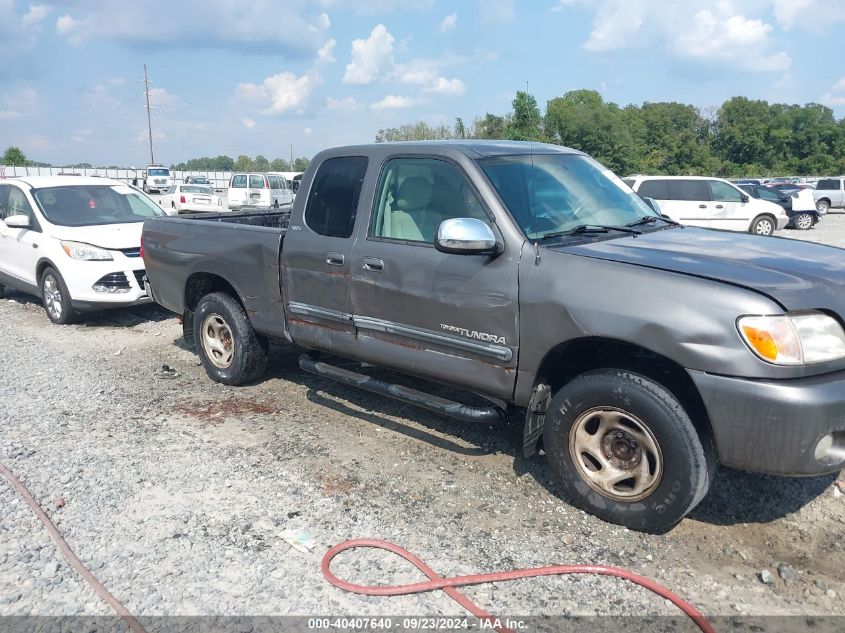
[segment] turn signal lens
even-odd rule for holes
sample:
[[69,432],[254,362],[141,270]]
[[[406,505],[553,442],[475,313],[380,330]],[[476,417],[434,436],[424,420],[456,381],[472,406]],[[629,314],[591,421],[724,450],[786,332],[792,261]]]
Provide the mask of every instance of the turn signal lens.
[[748,325],[744,325],[742,330],[748,343],[759,355],[768,360],[775,361],[778,356],[778,351],[777,344],[772,335],[768,332]]
[[845,358],[845,332],[837,320],[819,311],[799,314],[771,316],[751,316],[741,317],[737,323],[742,338],[752,351],[763,360],[780,365],[795,365],[820,363]]

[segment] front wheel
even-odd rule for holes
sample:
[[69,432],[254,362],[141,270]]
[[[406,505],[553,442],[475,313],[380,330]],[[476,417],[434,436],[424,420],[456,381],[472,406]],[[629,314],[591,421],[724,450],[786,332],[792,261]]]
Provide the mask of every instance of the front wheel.
[[769,216],[758,216],[752,223],[749,229],[749,232],[756,235],[769,236],[773,235],[775,228],[774,220]]
[[821,200],[817,202],[817,209],[821,215],[827,214],[830,209],[830,203],[825,200]]
[[229,385],[238,385],[255,379],[264,372],[267,362],[267,348],[263,340],[257,336],[243,308],[232,296],[222,293],[212,293],[202,298],[196,308],[193,318],[193,341],[207,374],[215,381]]
[[808,230],[812,228],[815,222],[813,214],[809,213],[800,213],[794,217],[793,222],[796,229],[801,230]]
[[708,489],[716,465],[710,441],[702,441],[683,407],[671,392],[650,378],[624,370],[608,369],[588,372],[576,378],[559,390],[552,400],[546,415],[544,446],[552,470],[566,498],[575,506],[607,521],[645,532],[662,532],[675,525],[702,500]]
[[43,306],[48,317],[53,323],[62,325],[73,323],[76,319],[76,314],[72,307],[70,294],[62,277],[55,269],[47,267],[41,276],[40,285]]

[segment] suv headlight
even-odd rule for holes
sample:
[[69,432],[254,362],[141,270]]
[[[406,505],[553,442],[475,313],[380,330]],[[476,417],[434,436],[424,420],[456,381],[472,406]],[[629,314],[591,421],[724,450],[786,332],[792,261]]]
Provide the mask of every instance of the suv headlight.
[[767,362],[780,365],[803,365],[819,363],[845,358],[845,332],[839,322],[832,317],[820,312],[773,316],[747,316],[739,318],[736,325],[744,341],[755,354]]
[[88,244],[70,241],[62,241],[61,244],[63,249],[68,256],[74,259],[92,261],[108,261],[113,259],[111,253],[105,249]]

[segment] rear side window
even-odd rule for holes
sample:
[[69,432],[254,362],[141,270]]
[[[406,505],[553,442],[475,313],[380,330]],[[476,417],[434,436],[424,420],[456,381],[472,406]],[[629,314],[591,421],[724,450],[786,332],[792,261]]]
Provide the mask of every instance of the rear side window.
[[758,188],[759,197],[762,199],[774,202],[778,202],[784,195],[780,193],[763,187]]
[[233,175],[231,186],[233,188],[246,188],[247,182],[247,176],[243,174]]
[[668,180],[669,195],[669,199],[676,201],[709,201],[710,197],[707,182],[703,180]]
[[321,164],[315,176],[309,195],[305,212],[305,223],[317,233],[326,236],[348,238],[352,235],[360,193],[368,162],[367,157],[341,157],[327,160]]
[[270,175],[266,178],[268,178],[270,184],[270,188],[273,189],[281,189],[280,180],[278,176]]
[[709,184],[711,195],[711,200],[723,202],[741,202],[742,194],[732,186],[720,181],[710,181]]
[[249,186],[251,189],[260,188],[266,188],[266,184],[265,177],[260,175],[249,175]]
[[841,181],[834,179],[828,179],[824,180],[820,180],[817,184],[816,189],[819,190],[840,190],[841,186],[840,185]]
[[642,197],[650,197],[657,200],[669,200],[669,192],[668,185],[666,180],[648,180],[643,182],[642,182],[637,193]]

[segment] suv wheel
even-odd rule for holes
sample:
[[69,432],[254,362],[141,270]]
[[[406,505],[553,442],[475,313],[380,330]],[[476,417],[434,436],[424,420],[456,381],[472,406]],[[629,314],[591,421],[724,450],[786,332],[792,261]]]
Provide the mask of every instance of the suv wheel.
[[49,319],[54,323],[63,325],[73,323],[76,319],[76,314],[72,307],[70,294],[63,279],[55,269],[49,267],[44,270],[40,280],[40,287],[43,305]]
[[193,337],[196,348],[206,372],[215,381],[230,385],[238,385],[253,380],[262,374],[267,364],[267,341],[257,336],[245,312],[239,303],[230,295],[222,293],[212,293],[202,298],[196,308],[193,318]]
[[799,214],[794,218],[793,223],[796,228],[800,230],[808,230],[813,227],[814,223],[814,219],[813,214],[805,212]]
[[830,207],[830,203],[825,200],[821,200],[817,202],[817,209],[819,213],[824,215],[829,212]]
[[755,218],[750,227],[749,232],[756,235],[769,236],[773,235],[775,228],[774,220],[769,216],[764,216],[766,215]]
[[567,499],[575,506],[610,522],[647,532],[662,532],[674,526],[704,498],[715,469],[714,452],[709,439],[702,441],[682,405],[668,390],[648,377],[623,370],[608,369],[588,372],[576,378],[559,390],[550,403],[545,422],[544,445],[550,465]]

